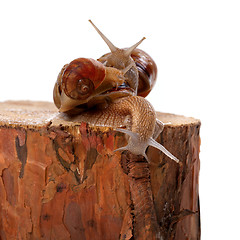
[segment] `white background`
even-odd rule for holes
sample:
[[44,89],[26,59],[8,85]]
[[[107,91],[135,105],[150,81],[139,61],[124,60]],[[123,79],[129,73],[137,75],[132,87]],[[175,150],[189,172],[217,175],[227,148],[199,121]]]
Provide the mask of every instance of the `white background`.
[[240,1],[203,0],[199,1],[154,1],[150,0],[140,1],[121,0],[117,1],[70,1],[53,1],[49,0],[33,1],[0,1],[0,63],[1,75],[0,101],[25,99],[52,101],[52,90],[58,73],[63,65],[78,57],[86,57],[97,58],[108,51],[108,48],[89,23],[88,18],[92,20],[117,47],[129,47],[139,40],[144,36],[148,38],[140,46],[155,59],[159,69],[157,84],[147,99],[151,102],[157,111],[169,112],[198,118],[202,120],[201,135],[202,142],[201,149],[200,196],[202,228],[202,239],[240,239],[239,232],[240,214],[239,175],[239,150],[240,146],[239,135],[239,107],[240,99],[239,95],[240,69]]

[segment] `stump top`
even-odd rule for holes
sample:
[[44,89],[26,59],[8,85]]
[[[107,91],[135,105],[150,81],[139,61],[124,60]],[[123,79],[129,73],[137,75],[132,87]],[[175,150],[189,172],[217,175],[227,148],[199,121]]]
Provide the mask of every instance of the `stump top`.
[[[61,124],[69,126],[70,125],[78,125],[78,123],[69,121],[65,121],[58,112],[57,108],[55,107],[53,103],[49,102],[33,101],[7,101],[0,103],[0,126],[15,127],[20,127],[37,129],[51,124],[51,126],[57,126]],[[157,112],[157,116],[159,120],[160,120],[164,123],[169,123],[168,126],[176,126],[196,124],[200,124],[200,121],[191,117],[187,117],[168,113]]]

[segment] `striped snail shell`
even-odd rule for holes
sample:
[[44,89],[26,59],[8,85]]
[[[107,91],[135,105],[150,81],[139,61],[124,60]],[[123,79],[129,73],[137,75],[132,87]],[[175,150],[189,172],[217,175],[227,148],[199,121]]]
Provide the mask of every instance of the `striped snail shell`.
[[137,93],[138,96],[146,97],[152,89],[155,84],[157,77],[157,66],[155,62],[149,54],[140,49],[134,49],[131,55],[135,63],[138,70],[139,78]]
[[79,58],[74,60],[65,68],[64,73],[62,76],[62,87],[64,91],[67,96],[73,99],[85,99],[91,95],[94,89],[96,89],[101,83],[104,80],[105,76],[105,67],[100,63],[99,62],[89,58]]
[[64,65],[58,76],[58,78],[54,88],[53,96],[55,105],[59,108],[61,107],[61,97],[63,92],[68,98],[75,100],[83,100],[88,98],[93,92],[101,83],[105,79],[106,71],[104,65],[97,61],[92,59],[86,58],[77,58],[68,64]]

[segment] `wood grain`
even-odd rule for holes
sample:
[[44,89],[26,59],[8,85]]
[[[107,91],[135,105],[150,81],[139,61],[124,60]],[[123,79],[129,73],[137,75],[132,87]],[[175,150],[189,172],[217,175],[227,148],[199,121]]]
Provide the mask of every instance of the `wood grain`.
[[157,140],[173,154],[182,161],[178,164],[168,158],[156,149],[149,147],[147,153],[150,165],[140,156],[135,156],[127,152],[113,152],[120,147],[126,145],[126,140],[123,134],[119,133],[108,127],[98,127],[82,122],[73,122],[65,120],[58,113],[52,103],[42,102],[19,101],[0,103],[0,239],[150,239],[200,239],[200,217],[198,195],[200,131],[200,121],[195,119],[166,113],[157,113],[158,118],[165,123],[172,122],[166,126]]

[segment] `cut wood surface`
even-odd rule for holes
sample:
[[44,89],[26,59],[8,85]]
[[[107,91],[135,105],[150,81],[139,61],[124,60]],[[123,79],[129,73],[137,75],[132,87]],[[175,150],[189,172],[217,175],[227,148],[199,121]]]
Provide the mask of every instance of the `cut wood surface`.
[[124,134],[114,131],[111,127],[92,126],[84,122],[74,122],[67,120],[60,114],[52,103],[44,102],[18,101],[9,101],[0,104],[0,239],[55,239],[59,240],[76,239],[110,239],[173,239],[177,240],[188,239],[200,239],[200,219],[198,185],[199,173],[200,121],[195,119],[177,115],[164,113],[157,113],[158,119],[167,124],[157,140],[181,161],[177,164],[156,149],[149,147],[147,152],[149,163],[141,156],[135,156],[126,151],[122,153],[114,150],[127,144]]

